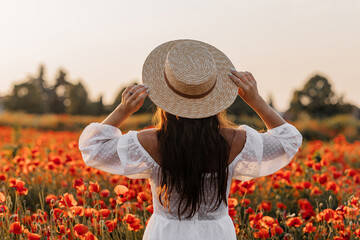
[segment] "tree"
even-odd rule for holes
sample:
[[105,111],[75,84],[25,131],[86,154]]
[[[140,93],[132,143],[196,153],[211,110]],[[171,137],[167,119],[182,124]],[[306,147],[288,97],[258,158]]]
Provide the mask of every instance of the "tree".
[[65,113],[66,111],[66,107],[70,106],[70,101],[69,97],[70,93],[70,89],[74,86],[72,84],[66,80],[66,73],[64,70],[60,69],[59,70],[55,85],[52,87],[50,97],[50,101],[49,105],[50,107],[50,112],[56,113],[58,114]]
[[[38,77],[31,77],[26,81],[20,84],[14,85],[12,92],[6,99],[4,104],[6,109],[12,111],[24,111],[28,113],[32,113],[41,114],[50,112],[60,114],[66,113],[75,114],[85,114],[89,113],[89,106],[88,95],[86,90],[82,83],[75,84],[75,85],[68,81],[66,77],[66,73],[63,69],[59,69],[58,75],[53,86],[49,87],[44,78],[45,67],[40,64]],[[94,103],[96,107],[96,114],[103,109],[102,100],[101,98],[99,103]]]
[[275,108],[272,94],[270,94],[268,98],[267,102],[271,108],[272,107],[274,110]]
[[237,96],[233,104],[228,108],[227,112],[238,116],[257,116],[256,112],[239,96]]
[[103,98],[102,94],[99,98],[99,101],[95,103],[95,108],[94,108],[95,110],[94,115],[100,115],[104,113],[105,113],[105,108],[103,102]]
[[338,98],[334,92],[333,93],[332,87],[328,80],[324,77],[319,75],[315,75],[304,85],[303,89],[295,91],[293,97],[291,101],[289,110],[285,113],[289,117],[295,119],[298,117],[301,112],[304,112],[315,118],[321,118],[331,116],[342,113],[351,113],[353,110],[353,106],[351,104],[347,104],[343,103],[342,97]]
[[10,95],[6,100],[4,104],[6,109],[14,111],[22,110],[28,113],[35,113],[39,114],[44,113],[49,109],[46,103],[49,97],[49,92],[46,87],[45,81],[43,77],[44,75],[44,66],[40,64],[38,77],[34,78],[35,77],[30,77],[28,81],[20,84],[14,85],[13,91]]
[[69,95],[67,99],[65,99],[66,111],[67,113],[75,115],[76,114],[85,115],[88,111],[88,107],[87,109],[88,103],[88,94],[85,88],[81,82],[78,83],[78,84],[70,86],[69,91]]

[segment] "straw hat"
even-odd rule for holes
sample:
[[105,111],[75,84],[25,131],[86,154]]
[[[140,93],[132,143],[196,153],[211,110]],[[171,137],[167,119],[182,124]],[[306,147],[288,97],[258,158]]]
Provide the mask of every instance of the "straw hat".
[[155,48],[149,55],[144,62],[142,76],[143,83],[149,87],[150,91],[149,97],[153,103],[165,111],[178,116],[188,118],[203,118],[215,115],[228,107],[234,102],[238,92],[238,88],[236,86],[228,76],[230,69],[234,67],[228,57],[218,49],[206,43],[199,41],[187,39],[183,39],[166,42]]

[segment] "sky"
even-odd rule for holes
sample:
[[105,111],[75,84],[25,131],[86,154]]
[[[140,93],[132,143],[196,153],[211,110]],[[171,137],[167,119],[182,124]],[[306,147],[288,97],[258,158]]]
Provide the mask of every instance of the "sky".
[[283,111],[288,109],[294,90],[302,88],[306,81],[316,74],[326,77],[332,85],[336,94],[345,96],[343,100],[360,106],[360,10],[360,0],[228,0],[183,0],[179,1],[147,0],[140,1],[112,0],[97,1],[93,0],[49,0],[0,0],[0,95],[8,94],[15,83],[23,82],[29,76],[37,74],[39,65],[44,64],[46,68],[45,78],[53,85],[59,69],[64,69],[68,74],[68,80],[74,83],[82,81],[88,89],[92,101],[103,95],[105,103],[112,103],[117,92],[123,87],[136,80],[141,81],[142,66],[148,54],[161,43],[177,39],[195,39],[211,44],[226,54],[239,71],[250,71],[257,81],[260,94],[267,100],[271,94],[277,110]]

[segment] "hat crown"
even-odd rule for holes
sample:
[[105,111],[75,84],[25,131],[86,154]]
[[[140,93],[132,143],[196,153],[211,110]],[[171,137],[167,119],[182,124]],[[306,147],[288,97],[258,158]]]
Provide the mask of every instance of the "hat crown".
[[216,63],[211,53],[201,44],[197,42],[184,41],[177,44],[171,48],[167,55],[165,63],[165,74],[166,82],[173,91],[180,95],[188,97],[201,97],[207,95],[214,87],[216,83],[217,75]]

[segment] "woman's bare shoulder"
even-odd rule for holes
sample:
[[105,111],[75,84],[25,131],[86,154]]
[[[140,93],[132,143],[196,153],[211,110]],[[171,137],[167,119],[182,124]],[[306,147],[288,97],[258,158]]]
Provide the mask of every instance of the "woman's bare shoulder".
[[222,131],[221,132],[224,137],[228,142],[231,146],[229,157],[229,163],[228,161],[229,165],[242,150],[245,144],[246,140],[246,131],[242,129],[236,128],[223,128],[221,129]]
[[159,159],[158,147],[158,143],[157,139],[156,132],[158,129],[154,128],[149,128],[151,129],[145,129],[138,132],[137,136],[139,141],[142,146],[150,155],[155,161],[159,163],[158,159]]
[[137,135],[138,135],[138,139],[140,140],[141,139],[146,141],[147,140],[151,140],[155,138],[156,138],[156,133],[157,129],[155,128],[147,128],[149,129],[144,129],[139,131]]

